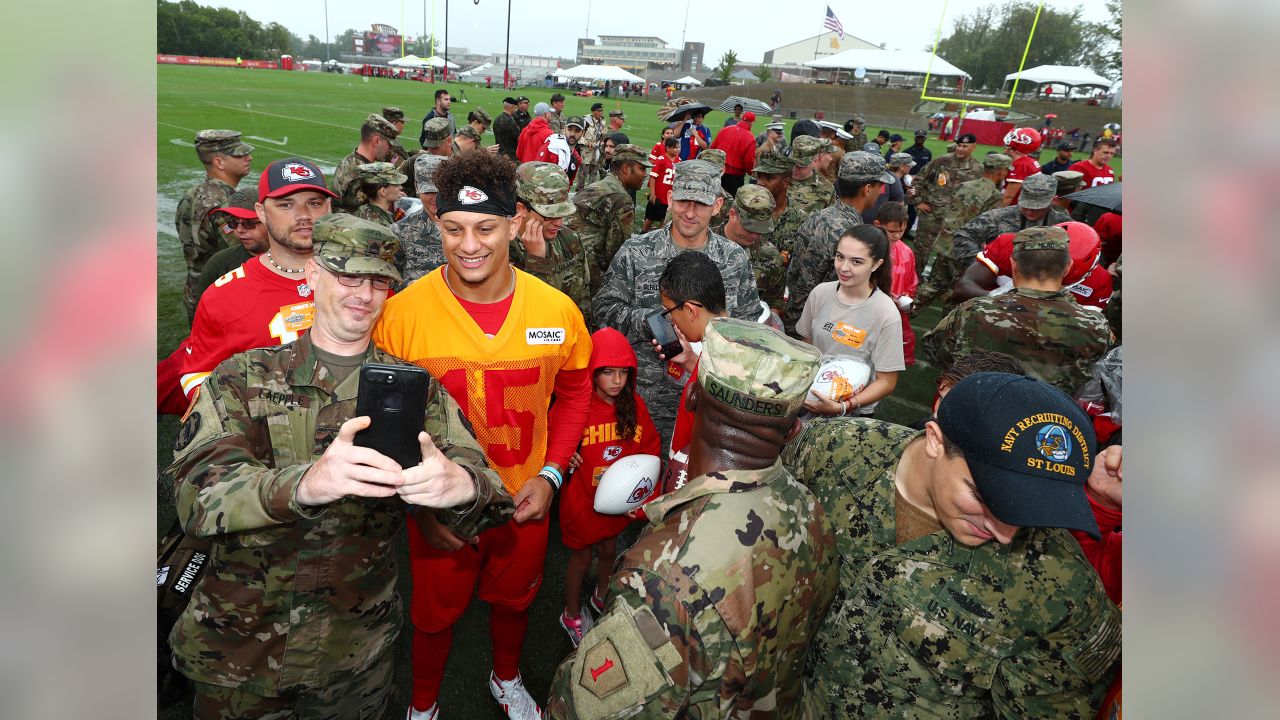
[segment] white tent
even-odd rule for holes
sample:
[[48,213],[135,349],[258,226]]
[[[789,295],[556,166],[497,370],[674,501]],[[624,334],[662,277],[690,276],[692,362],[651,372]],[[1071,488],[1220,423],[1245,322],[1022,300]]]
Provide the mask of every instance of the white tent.
[[388,61],[388,65],[396,67],[415,68],[423,68],[428,67],[429,63],[425,60],[413,54],[410,54],[403,57],[393,59]]
[[698,86],[703,84],[695,78],[691,76],[686,76],[679,79],[675,80],[675,84]]
[[460,73],[456,76],[459,78],[473,78],[486,76],[490,76],[496,73],[500,73],[501,69],[492,63],[487,62],[480,65]]
[[[1065,85],[1069,87],[1080,86],[1094,86],[1109,88],[1113,85],[1113,81],[1099,75],[1087,68],[1075,66],[1044,65],[1023,70],[1019,84],[1020,88],[1026,88],[1027,83],[1033,87],[1051,83]],[[1005,76],[1005,84],[1012,83],[1019,73],[1011,73]]]
[[643,78],[635,75],[617,66],[609,65],[594,65],[582,64],[566,70],[558,70],[554,73],[557,78],[562,79],[597,81],[632,82],[643,82]]
[[[446,61],[437,56],[433,55],[424,60],[432,66],[430,67],[439,68],[446,66]],[[452,62],[447,63],[449,69],[458,69],[460,66]]]
[[804,63],[805,66],[820,69],[854,70],[862,68],[869,72],[924,74],[928,72],[935,76],[956,76],[971,77],[968,73],[942,59],[924,51],[903,50],[859,49],[848,50],[819,59]]

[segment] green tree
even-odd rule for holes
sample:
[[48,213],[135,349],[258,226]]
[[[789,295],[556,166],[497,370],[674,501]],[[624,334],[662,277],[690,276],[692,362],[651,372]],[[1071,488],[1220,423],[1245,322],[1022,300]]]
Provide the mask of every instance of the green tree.
[[1003,4],[983,6],[957,19],[953,32],[939,43],[938,54],[949,62],[967,71],[973,76],[971,86],[996,90],[1003,86],[1004,76],[1017,70],[1034,22],[1035,34],[1027,51],[1025,68],[1046,64],[1069,65],[1087,65],[1094,48],[1088,44],[1091,35],[1090,24],[1081,19],[1082,9],[1078,7],[1065,11],[1044,6],[1036,22],[1037,4],[1028,0],[1009,0]]
[[1105,4],[1109,17],[1106,22],[1091,24],[1088,30],[1088,43],[1092,48],[1086,55],[1085,60],[1086,64],[1100,74],[1117,80],[1121,77],[1123,67],[1122,54],[1123,12],[1121,0],[1106,0]]
[[755,72],[756,77],[761,83],[770,82],[773,78],[772,70],[766,65],[763,64],[756,67]]
[[719,64],[713,71],[719,79],[727,83],[730,81],[730,77],[737,67],[738,57],[734,50],[728,50],[721,58]]

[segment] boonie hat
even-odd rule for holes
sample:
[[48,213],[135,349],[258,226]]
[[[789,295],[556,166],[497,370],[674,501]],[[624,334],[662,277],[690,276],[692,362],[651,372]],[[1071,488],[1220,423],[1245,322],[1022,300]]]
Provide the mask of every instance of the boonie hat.
[[819,366],[820,354],[815,348],[786,336],[766,325],[732,318],[715,318],[707,325],[698,372],[699,387],[716,401],[745,412],[766,417],[786,417],[799,411]]
[[711,206],[720,195],[720,178],[723,172],[717,166],[704,160],[696,159],[675,163],[673,185],[670,196],[672,200],[692,201]]
[[837,173],[839,179],[856,182],[879,182],[890,184],[897,182],[897,177],[886,171],[884,158],[874,153],[863,151],[854,151],[847,154],[841,159]]
[[326,186],[324,177],[319,168],[310,162],[299,158],[287,158],[273,162],[264,169],[259,179],[258,194],[258,203],[268,198],[278,198],[300,191],[315,191],[333,197],[339,197]]
[[772,214],[776,206],[772,194],[760,185],[747,184],[740,187],[735,195],[733,209],[737,211],[740,223],[746,230],[756,233],[769,233],[773,231],[775,224]]
[[1035,210],[1047,207],[1051,204],[1056,194],[1057,186],[1057,180],[1051,176],[1040,173],[1036,173],[1023,181],[1018,200],[1018,207]]
[[399,241],[390,229],[380,224],[365,220],[346,213],[332,213],[317,219],[312,233],[313,255],[318,263],[337,273],[361,275],[374,275],[389,278],[397,283],[403,278],[393,263],[399,247]]
[[567,174],[556,164],[544,162],[525,162],[516,168],[516,197],[541,215],[550,218],[561,218],[573,215],[576,211],[576,207],[569,199],[569,182]]

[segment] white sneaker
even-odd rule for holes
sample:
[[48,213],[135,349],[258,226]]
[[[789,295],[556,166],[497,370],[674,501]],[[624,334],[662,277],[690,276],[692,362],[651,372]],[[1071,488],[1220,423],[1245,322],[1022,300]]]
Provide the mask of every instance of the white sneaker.
[[540,720],[542,715],[541,710],[524,686],[520,675],[509,681],[501,681],[491,672],[489,686],[494,699],[498,702],[510,720]]
[[424,711],[416,710],[410,705],[406,716],[406,720],[438,720],[439,714],[438,703],[434,703],[431,707]]

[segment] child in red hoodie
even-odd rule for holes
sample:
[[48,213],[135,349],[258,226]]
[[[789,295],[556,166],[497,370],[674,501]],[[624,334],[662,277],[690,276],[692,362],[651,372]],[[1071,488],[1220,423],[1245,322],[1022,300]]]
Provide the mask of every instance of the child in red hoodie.
[[645,404],[636,391],[637,358],[625,336],[613,328],[603,328],[592,335],[593,349],[589,367],[593,378],[594,390],[581,445],[571,462],[573,469],[560,500],[560,522],[562,543],[572,551],[565,577],[566,606],[559,620],[575,646],[592,626],[591,614],[582,610],[580,598],[583,579],[594,550],[597,561],[597,586],[591,597],[592,608],[599,614],[603,612],[603,600],[616,554],[616,538],[634,518],[626,515],[606,515],[594,511],[594,494],[604,471],[621,457],[637,454],[660,454],[660,437]]
[[915,364],[914,350],[916,339],[906,308],[910,308],[919,284],[919,279],[915,270],[915,257],[912,249],[905,244],[902,239],[907,228],[908,216],[905,204],[898,202],[885,202],[877,212],[874,224],[885,231],[891,243],[890,254],[892,271],[891,282],[891,294],[901,313],[905,365],[909,367]]

